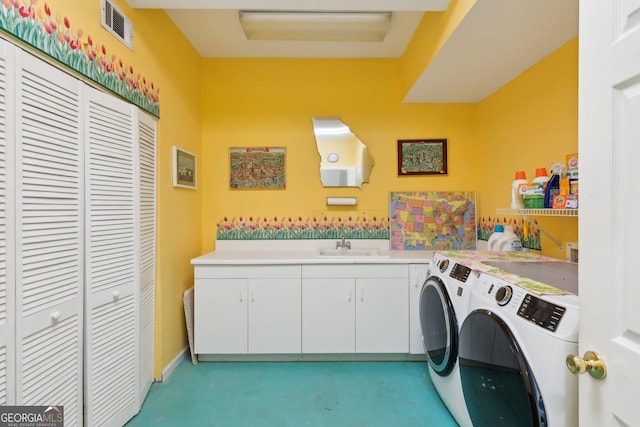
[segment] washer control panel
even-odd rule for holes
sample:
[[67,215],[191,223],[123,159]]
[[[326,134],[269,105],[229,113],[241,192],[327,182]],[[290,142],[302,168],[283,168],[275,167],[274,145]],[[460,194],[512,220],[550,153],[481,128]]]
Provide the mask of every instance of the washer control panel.
[[521,304],[517,314],[535,324],[550,331],[555,332],[562,317],[566,310],[564,307],[545,301],[531,294],[526,294]]
[[450,277],[451,277],[458,280],[462,282],[466,282],[472,270],[470,268],[460,264],[456,263],[455,263],[450,273]]

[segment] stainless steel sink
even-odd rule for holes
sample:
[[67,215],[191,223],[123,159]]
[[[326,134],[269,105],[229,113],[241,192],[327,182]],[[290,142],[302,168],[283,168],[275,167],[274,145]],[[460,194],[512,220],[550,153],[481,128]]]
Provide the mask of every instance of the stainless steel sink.
[[388,253],[375,248],[361,249],[349,249],[346,248],[342,249],[319,249],[319,257],[326,258],[345,258],[368,257],[372,257],[385,258],[389,257]]

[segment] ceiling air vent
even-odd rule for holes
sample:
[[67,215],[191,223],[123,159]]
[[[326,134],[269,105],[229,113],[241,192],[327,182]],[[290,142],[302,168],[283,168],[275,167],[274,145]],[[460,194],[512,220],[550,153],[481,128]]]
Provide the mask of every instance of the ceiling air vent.
[[113,35],[132,50],[132,28],[131,21],[122,13],[108,0],[102,0],[101,17],[102,26],[108,30]]

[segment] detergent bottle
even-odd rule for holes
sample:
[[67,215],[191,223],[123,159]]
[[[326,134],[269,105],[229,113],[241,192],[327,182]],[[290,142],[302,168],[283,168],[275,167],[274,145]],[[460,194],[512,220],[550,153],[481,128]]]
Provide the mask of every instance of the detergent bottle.
[[526,175],[524,171],[517,171],[515,174],[515,179],[512,183],[511,198],[510,208],[515,210],[523,208],[523,200],[522,196],[519,191],[519,187],[523,184],[527,184]]
[[515,251],[522,252],[522,243],[519,237],[514,232],[513,226],[508,225],[504,227],[504,231],[502,237],[498,240],[497,247],[497,251]]
[[498,251],[498,245],[500,240],[504,234],[504,227],[500,224],[495,224],[493,233],[490,236],[487,242],[487,247],[489,251]]

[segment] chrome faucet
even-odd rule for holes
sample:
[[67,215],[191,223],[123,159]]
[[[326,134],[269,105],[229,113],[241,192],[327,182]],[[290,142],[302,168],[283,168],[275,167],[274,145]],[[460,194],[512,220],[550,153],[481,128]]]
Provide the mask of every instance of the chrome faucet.
[[345,236],[343,235],[341,238],[341,240],[336,242],[336,249],[351,249],[351,245],[350,242],[345,240]]

